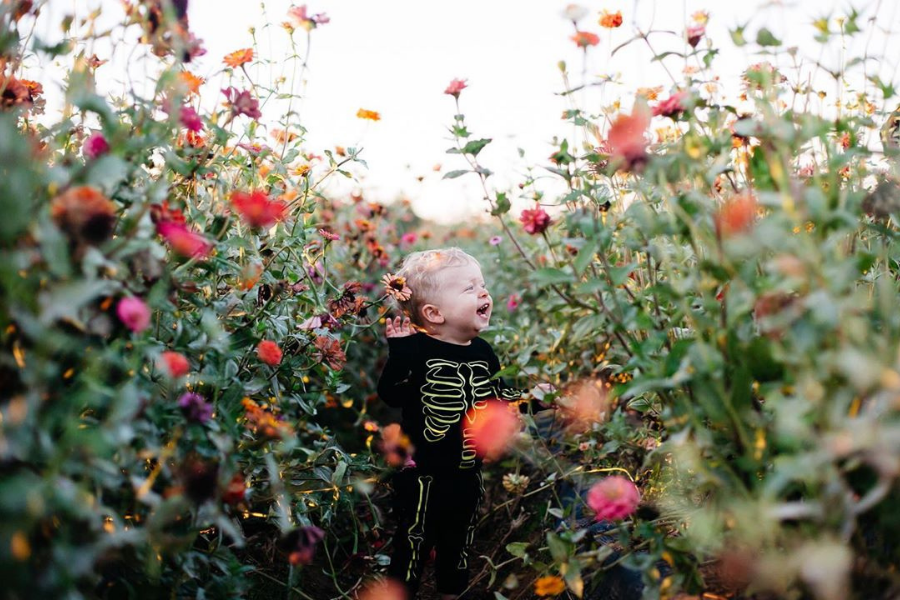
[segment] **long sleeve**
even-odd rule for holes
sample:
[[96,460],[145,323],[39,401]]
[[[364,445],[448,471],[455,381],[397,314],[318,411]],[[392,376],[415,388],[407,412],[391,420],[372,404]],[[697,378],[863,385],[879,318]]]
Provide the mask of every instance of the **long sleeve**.
[[388,339],[389,355],[378,382],[377,391],[380,398],[388,405],[394,407],[400,407],[407,403],[410,399],[415,397],[415,392],[411,377],[412,364],[417,352],[419,333],[411,336]]
[[[514,401],[522,399],[525,392],[517,388],[511,386],[501,377],[493,379],[498,398],[505,401]],[[489,362],[489,366],[492,376],[501,370],[499,359],[491,348]]]

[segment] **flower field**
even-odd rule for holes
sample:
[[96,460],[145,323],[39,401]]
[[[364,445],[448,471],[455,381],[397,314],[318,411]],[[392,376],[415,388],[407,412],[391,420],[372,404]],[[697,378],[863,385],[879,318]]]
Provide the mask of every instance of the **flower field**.
[[[410,251],[455,245],[479,258],[496,312],[484,337],[500,356],[503,377],[534,399],[521,415],[492,404],[474,435],[488,462],[466,598],[805,599],[900,598],[900,251],[898,247],[900,120],[895,77],[879,67],[893,59],[867,42],[879,25],[870,13],[847,9],[803,28],[815,47],[844,49],[836,69],[810,59],[762,26],[732,27],[729,39],[711,39],[707,12],[698,12],[678,31],[650,30],[620,11],[559,5],[577,53],[614,63],[629,48],[643,47],[668,75],[656,88],[624,89],[578,65],[560,62],[560,95],[568,104],[551,148],[509,187],[498,182],[484,153],[496,133],[471,125],[481,108],[467,99],[477,82],[451,77],[443,90],[449,146],[443,178],[475,181],[484,198],[484,217],[456,227],[423,221],[405,201],[382,205],[367,198],[364,151],[353,147],[312,147],[298,109],[317,29],[341,26],[318,8],[297,5],[273,17],[294,53],[283,60],[297,77],[260,80],[249,67],[267,60],[254,40],[221,57],[214,81],[193,69],[207,50],[191,29],[187,0],[122,1],[113,29],[99,26],[99,14],[55,24],[60,42],[35,36],[49,3],[38,0],[1,0],[0,5],[0,572],[4,598],[270,598],[402,600],[404,591],[382,577],[392,551],[391,478],[415,450],[375,388],[387,355],[385,321],[412,291],[396,273]],[[100,92],[108,58],[87,51],[104,38],[130,40],[129,53],[150,65],[145,82],[119,93]],[[45,61],[63,65],[67,76],[57,98],[42,78]],[[719,60],[726,47],[748,56],[729,84]],[[363,106],[355,116],[375,128],[383,115]],[[335,180],[358,181],[346,194]]]

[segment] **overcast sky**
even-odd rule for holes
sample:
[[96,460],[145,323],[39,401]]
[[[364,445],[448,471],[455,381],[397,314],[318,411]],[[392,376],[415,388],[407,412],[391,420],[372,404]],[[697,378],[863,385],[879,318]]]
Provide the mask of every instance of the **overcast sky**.
[[[547,165],[553,136],[572,132],[559,118],[569,104],[557,94],[563,89],[558,63],[565,60],[574,84],[581,83],[584,54],[572,43],[573,25],[561,15],[569,2],[552,0],[312,0],[307,3],[310,14],[325,12],[332,21],[313,31],[302,113],[310,151],[318,153],[335,146],[362,146],[369,168],[361,185],[370,199],[388,202],[407,196],[421,215],[448,221],[478,215],[483,209],[481,186],[474,176],[442,181],[443,172],[465,167],[460,157],[444,154],[451,143],[446,132],[455,111],[453,100],[442,92],[453,77],[469,80],[460,100],[472,132],[496,140],[480,155],[484,165],[497,173],[492,184],[502,190],[521,181],[524,163]],[[682,32],[696,10],[709,11],[708,35],[723,51],[714,65],[724,85],[735,87],[742,68],[765,58],[734,49],[727,30],[748,22],[751,39],[763,25],[790,45],[800,45],[800,54],[836,64],[841,52],[861,53],[866,39],[844,49],[837,42],[824,49],[812,42],[814,18],[844,14],[851,3],[839,0],[713,2],[709,0],[604,0],[579,3],[589,11],[579,28],[600,34],[601,44],[588,52],[585,72],[591,81],[598,75],[620,76],[621,83],[596,88],[575,97],[591,113],[620,96],[628,104],[636,87],[662,85],[668,90],[673,83],[644,45],[633,43],[610,59],[610,49],[630,39],[637,27],[674,31],[677,35],[658,33],[651,37],[657,52],[667,49],[684,50]],[[292,3],[287,0],[190,0],[190,27],[209,51],[190,68],[210,80],[204,89],[205,101],[213,102],[224,83],[222,56],[252,44],[250,28],[255,27],[261,56],[277,60],[288,53],[287,35],[280,25]],[[900,58],[897,34],[885,37],[884,30],[898,30],[900,0],[853,2],[867,18],[877,13],[877,29],[870,42],[870,54]],[[109,23],[121,18],[120,0],[51,0],[43,18],[47,38],[65,13],[82,15],[101,6]],[[603,29],[596,23],[601,9],[622,11],[625,22],[618,30]],[[120,65],[103,66],[109,79],[101,82],[111,86],[128,57],[120,43],[114,53],[100,44],[95,48],[119,56]],[[251,76],[264,81],[277,74],[278,64],[250,70]],[[360,107],[380,112],[382,119],[374,124],[354,117]],[[673,58],[666,63],[676,79],[682,78],[683,61]],[[895,65],[881,65],[896,79]],[[526,161],[518,160],[518,147],[525,149]],[[775,60],[788,63],[784,51]],[[333,193],[346,193],[346,184]]]

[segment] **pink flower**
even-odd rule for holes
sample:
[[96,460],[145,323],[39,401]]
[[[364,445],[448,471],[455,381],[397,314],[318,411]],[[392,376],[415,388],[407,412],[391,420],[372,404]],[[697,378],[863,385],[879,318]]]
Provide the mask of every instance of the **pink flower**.
[[621,168],[628,171],[641,166],[647,161],[646,149],[647,144],[645,133],[650,122],[650,114],[645,105],[639,104],[634,107],[632,115],[620,115],[612,125],[609,132],[608,141],[612,158],[621,164]]
[[202,121],[193,107],[187,106],[183,106],[180,111],[180,123],[188,130],[196,133],[202,129]]
[[673,94],[668,98],[660,102],[653,108],[652,112],[653,116],[673,117],[685,111],[684,103],[689,97],[688,92],[680,91]]
[[587,504],[595,513],[595,519],[599,521],[606,520],[619,520],[631,515],[636,509],[640,500],[640,494],[634,483],[624,476],[615,475],[603,479],[592,486],[587,495]]
[[204,237],[192,231],[185,225],[180,223],[169,221],[160,221],[156,227],[157,231],[169,244],[172,249],[180,255],[192,258],[204,258],[208,256],[212,249],[212,244]]
[[453,79],[447,87],[444,92],[444,93],[458,98],[460,94],[467,86],[467,79]]
[[519,307],[521,300],[518,294],[512,294],[509,298],[507,304],[507,309],[509,312],[513,312]]
[[84,142],[82,148],[83,155],[88,159],[93,160],[108,153],[110,149],[110,145],[101,132],[93,132]]
[[187,358],[183,355],[177,352],[171,351],[165,351],[161,355],[159,361],[160,367],[166,371],[171,378],[177,378],[187,374],[190,370],[190,364]]
[[124,297],[118,303],[116,312],[120,320],[127,328],[136,333],[142,332],[149,326],[151,313],[149,308],[144,301],[136,297]]
[[543,233],[549,226],[552,222],[550,217],[539,205],[532,209],[527,209],[523,210],[520,216],[520,220],[524,226],[526,232],[533,235]]
[[401,245],[408,246],[413,244],[417,241],[418,237],[415,232],[407,232],[402,235],[400,241]]
[[489,239],[489,244],[493,246],[495,246],[499,245],[502,241],[502,237],[500,236],[494,236]]
[[245,115],[255,120],[260,118],[262,114],[259,109],[259,102],[248,90],[239,91],[233,87],[221,90],[227,99],[227,105],[230,109],[233,117]]
[[704,35],[705,33],[705,26],[701,24],[697,25],[693,25],[688,27],[685,34],[686,38],[688,42],[691,47],[696,47]]
[[318,231],[321,236],[325,239],[329,241],[336,241],[340,240],[340,235],[323,228],[320,228]]

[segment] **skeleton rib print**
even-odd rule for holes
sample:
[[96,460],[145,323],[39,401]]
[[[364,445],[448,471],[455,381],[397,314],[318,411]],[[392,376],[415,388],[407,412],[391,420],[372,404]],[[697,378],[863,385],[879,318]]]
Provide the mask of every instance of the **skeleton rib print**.
[[424,437],[428,442],[436,442],[443,439],[451,427],[459,423],[463,415],[469,414],[468,419],[474,421],[474,410],[481,410],[486,406],[488,398],[497,396],[490,378],[489,364],[484,361],[476,361],[461,363],[443,359],[431,359],[426,362],[425,384],[421,388],[423,412],[425,418]]

